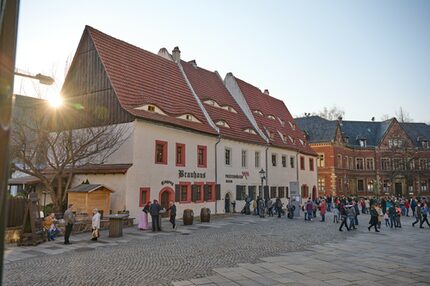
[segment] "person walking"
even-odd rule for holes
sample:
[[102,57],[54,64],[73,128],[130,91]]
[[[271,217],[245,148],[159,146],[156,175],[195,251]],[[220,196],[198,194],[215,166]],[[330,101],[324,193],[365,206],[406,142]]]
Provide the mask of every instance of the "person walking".
[[175,229],[176,229],[176,220],[175,222],[176,214],[176,206],[173,201],[170,201],[169,203],[169,207],[168,209],[170,218],[169,220],[172,225],[172,228]]
[[339,218],[340,214],[339,210],[339,206],[340,205],[336,204],[333,209],[333,223],[339,223]]
[[[312,221],[313,213],[313,203],[310,198],[309,198],[307,202],[305,208],[307,209],[305,209],[307,213],[307,220]],[[305,218],[306,220],[306,217]]]
[[273,217],[273,201],[270,199],[266,199],[266,204],[268,212],[269,217]]
[[327,209],[327,205],[324,199],[323,199],[320,204],[320,208],[321,222],[325,222],[325,216]]
[[278,218],[281,218],[282,212],[282,200],[281,202],[280,198],[277,198],[275,202],[275,206],[278,216]]
[[428,220],[429,209],[427,203],[424,203],[423,207],[422,208],[422,219],[420,224],[420,228],[424,228],[423,225],[425,221],[430,228],[430,224]]
[[411,207],[413,217],[415,217],[415,213],[417,205],[417,201],[416,201],[415,197],[413,197],[410,203],[410,209]]
[[161,231],[160,223],[160,219],[159,215],[161,210],[161,206],[159,204],[157,200],[154,200],[150,207],[150,212],[152,219],[152,230],[153,232],[157,231]]
[[[413,228],[418,221],[421,226],[422,218],[422,214],[421,203],[418,203],[416,207],[416,213],[415,215],[416,221],[412,223]],[[415,207],[414,209],[414,214],[415,212]]]
[[93,209],[92,226],[92,236],[91,240],[95,241],[99,238],[100,234],[100,222],[101,216],[98,210],[99,209]]
[[67,209],[65,212],[63,217],[66,225],[65,228],[64,240],[64,244],[68,245],[71,244],[69,240],[73,229],[73,226],[75,222],[75,216],[73,212],[72,211],[73,204],[69,204]]
[[348,231],[350,230],[347,223],[347,215],[346,210],[343,204],[342,203],[339,207],[339,209],[341,220],[341,224],[339,228],[339,231],[343,231],[342,229],[344,225]]
[[349,228],[350,229],[356,229],[355,224],[355,218],[356,214],[355,213],[355,209],[353,205],[348,205],[348,206],[346,210],[347,212],[347,216],[350,223]]
[[378,228],[377,230],[378,218],[379,214],[378,213],[376,209],[375,210],[375,205],[372,205],[370,212],[371,217],[369,222],[370,226],[368,227],[368,231],[370,231],[371,227],[373,227],[375,228],[375,232],[379,232]]

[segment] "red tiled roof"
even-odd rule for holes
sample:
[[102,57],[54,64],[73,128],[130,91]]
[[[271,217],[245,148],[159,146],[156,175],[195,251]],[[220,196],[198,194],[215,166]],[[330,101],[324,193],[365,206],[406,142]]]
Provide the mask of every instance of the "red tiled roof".
[[[275,146],[283,148],[297,149],[301,152],[312,155],[317,155],[310,147],[306,140],[305,134],[303,133],[295,123],[293,118],[282,100],[277,99],[269,95],[262,92],[256,87],[242,80],[235,78],[238,85],[247,102],[260,129],[267,134],[266,130],[274,133],[274,139],[270,142]],[[287,137],[284,143],[278,132],[287,136]],[[262,112],[264,116],[253,113],[256,109]],[[289,135],[293,138],[295,142],[294,144],[289,140],[288,135]],[[266,116],[273,115],[276,119],[272,120]],[[278,119],[278,118],[285,122],[284,127]],[[289,121],[295,126],[295,130],[290,126]],[[303,140],[306,144],[302,145],[299,140],[299,139]]]
[[213,100],[221,106],[229,106],[238,112],[236,113],[231,112],[224,109],[206,104],[203,105],[214,122],[221,120],[224,120],[231,128],[219,127],[221,135],[224,137],[232,139],[260,144],[265,144],[265,142],[258,134],[251,134],[243,131],[248,128],[255,130],[252,125],[243,113],[239,106],[229,93],[218,74],[199,67],[194,67],[192,64],[182,61],[182,65],[187,76],[195,92],[203,103],[206,100]]
[[[159,121],[211,134],[216,134],[216,132],[208,123],[196,100],[190,90],[177,64],[162,57],[112,37],[86,25],[85,31],[87,31],[93,41],[101,61],[103,64],[112,86],[120,103],[123,108],[136,117]],[[167,114],[166,116],[151,112],[134,109],[145,104],[154,104]],[[185,114],[191,114],[203,123],[198,123],[176,118],[176,117]]]

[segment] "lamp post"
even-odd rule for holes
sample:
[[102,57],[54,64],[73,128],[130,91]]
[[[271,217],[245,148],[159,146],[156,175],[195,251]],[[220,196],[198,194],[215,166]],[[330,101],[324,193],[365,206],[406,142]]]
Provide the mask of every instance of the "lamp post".
[[51,85],[54,83],[54,79],[51,77],[39,73],[35,75],[30,74],[16,69],[14,73],[14,74],[18,76],[25,77],[38,80],[40,83],[41,84],[47,85]]
[[259,172],[260,177],[261,181],[260,197],[262,200],[263,198],[263,182],[265,178],[265,173],[267,173],[263,170],[265,169],[261,169]]

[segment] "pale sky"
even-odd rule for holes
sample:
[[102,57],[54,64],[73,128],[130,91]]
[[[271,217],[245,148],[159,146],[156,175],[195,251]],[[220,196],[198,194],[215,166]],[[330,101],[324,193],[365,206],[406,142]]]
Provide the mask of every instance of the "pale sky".
[[334,105],[345,111],[345,120],[369,120],[374,116],[378,121],[384,113],[393,116],[401,105],[416,122],[430,122],[430,1],[423,0],[351,1],[260,1],[240,0],[194,1],[90,0],[61,1],[57,0],[21,0],[16,67],[32,73],[42,73],[56,76],[57,82],[54,87],[46,88],[31,80],[16,79],[14,92],[31,96],[37,93],[48,94],[58,93],[64,79],[66,62],[72,59],[85,25],[89,25],[108,34],[154,53],[164,46],[170,51],[177,45],[182,52],[181,57],[185,60],[196,60],[199,66],[220,72],[222,78],[228,72],[262,89],[269,89],[271,95],[284,101],[293,115],[301,115],[305,112],[315,112]]

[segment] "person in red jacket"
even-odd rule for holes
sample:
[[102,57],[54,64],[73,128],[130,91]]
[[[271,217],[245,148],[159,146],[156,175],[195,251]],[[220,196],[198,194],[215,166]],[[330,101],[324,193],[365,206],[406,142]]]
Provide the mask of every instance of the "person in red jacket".
[[406,216],[409,216],[410,203],[408,199],[406,199],[404,204],[406,211]]
[[327,205],[324,199],[323,199],[320,204],[319,207],[321,218],[321,222],[325,222],[325,216],[327,208]]

